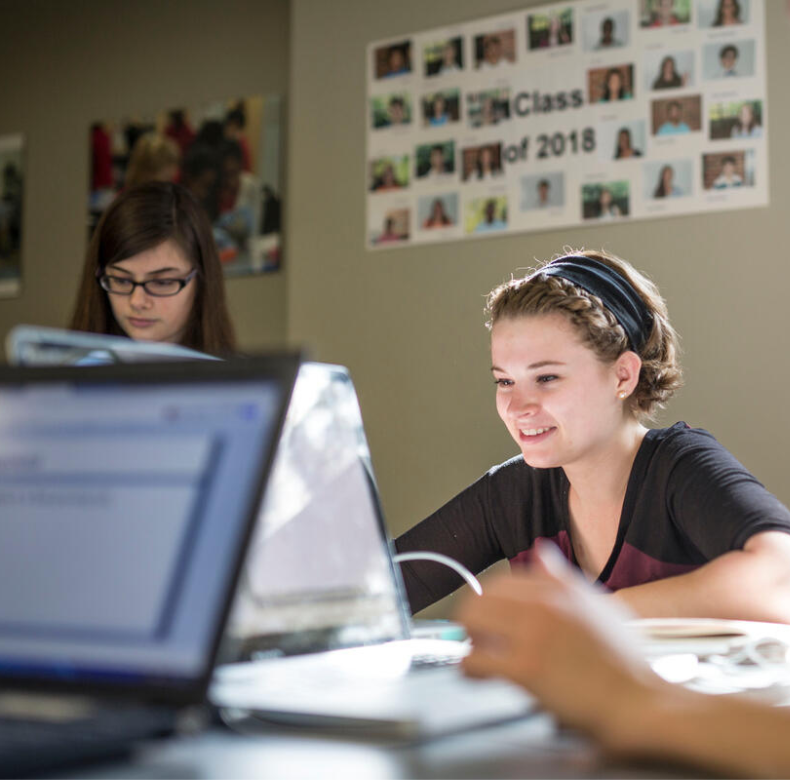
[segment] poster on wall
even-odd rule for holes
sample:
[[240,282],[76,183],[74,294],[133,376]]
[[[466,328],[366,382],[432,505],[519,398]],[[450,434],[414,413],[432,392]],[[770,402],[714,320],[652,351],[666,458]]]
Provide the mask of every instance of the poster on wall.
[[91,231],[119,191],[151,180],[176,181],[188,188],[200,200],[212,223],[214,236],[226,277],[241,276],[278,270],[281,263],[281,193],[280,181],[281,101],[279,96],[271,95],[216,102],[198,107],[181,107],[114,120],[96,121],[90,129],[91,164],[88,214]]
[[8,298],[18,296],[21,290],[23,187],[24,179],[24,140],[22,135],[0,135],[0,174],[2,178],[2,193],[0,201],[0,298]]
[[653,218],[769,205],[764,0],[568,0],[371,43],[367,55],[367,201],[366,246],[376,248]]

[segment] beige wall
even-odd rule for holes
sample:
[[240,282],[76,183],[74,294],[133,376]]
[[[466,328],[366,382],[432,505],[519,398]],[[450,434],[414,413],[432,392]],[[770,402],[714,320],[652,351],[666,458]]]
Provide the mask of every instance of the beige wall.
[[484,293],[515,270],[561,250],[564,245],[607,248],[629,259],[656,279],[667,299],[673,321],[683,337],[687,385],[664,414],[663,422],[681,419],[709,429],[786,502],[790,504],[790,337],[789,308],[790,264],[785,256],[790,222],[790,148],[784,135],[790,119],[786,80],[790,67],[790,30],[783,2],[767,1],[771,177],[770,208],[451,243],[372,253],[365,250],[365,47],[370,41],[520,8],[535,3],[504,0],[404,0],[389,2],[364,0],[293,0],[291,69],[290,248],[288,330],[291,341],[313,345],[316,357],[349,365],[359,390],[387,518],[394,534],[406,529],[489,467],[516,452],[495,414],[482,312]]
[[[24,211],[23,290],[20,298],[0,301],[0,338],[17,322],[64,327],[70,314],[86,244],[86,209],[89,168],[89,126],[92,121],[187,104],[196,105],[237,96],[287,92],[289,16],[288,0],[112,0],[6,0],[2,4],[2,46],[0,50],[0,133],[24,133],[27,145]],[[285,338],[286,273],[231,280],[228,287],[231,308],[243,350],[282,344]]]
[[68,317],[84,250],[89,124],[94,118],[246,94],[285,92],[290,109],[286,273],[229,282],[233,312],[245,349],[280,343],[287,331],[290,342],[310,346],[315,357],[349,365],[357,383],[389,524],[395,534],[413,524],[490,466],[515,452],[495,414],[482,312],[483,294],[513,271],[570,245],[607,248],[629,258],[659,282],[684,341],[687,385],[663,417],[709,428],[786,503],[790,503],[786,448],[790,427],[787,295],[790,267],[783,254],[790,231],[790,150],[782,130],[790,124],[790,104],[784,82],[790,67],[790,31],[782,3],[768,0],[768,48],[772,175],[770,209],[514,236],[371,253],[365,250],[365,45],[372,40],[525,7],[529,0],[292,0],[290,22],[286,0],[139,0],[132,2],[97,0],[7,0],[3,4],[3,46],[0,50],[0,133],[24,132],[28,145],[25,203],[24,290],[21,298],[0,302],[0,336],[18,321],[62,326]]

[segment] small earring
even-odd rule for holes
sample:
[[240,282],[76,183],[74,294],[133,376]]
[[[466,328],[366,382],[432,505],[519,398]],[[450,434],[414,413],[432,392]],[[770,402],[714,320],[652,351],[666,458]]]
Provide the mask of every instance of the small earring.
[[621,391],[618,393],[618,397],[620,400],[624,400],[626,397],[627,399],[628,394],[626,391]]

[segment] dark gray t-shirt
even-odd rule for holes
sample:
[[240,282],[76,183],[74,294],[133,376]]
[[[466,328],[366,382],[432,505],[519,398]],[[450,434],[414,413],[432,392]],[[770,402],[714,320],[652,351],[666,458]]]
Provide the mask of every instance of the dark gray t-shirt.
[[[669,428],[648,430],[632,465],[614,548],[597,581],[613,591],[690,571],[731,550],[740,549],[753,534],[773,529],[790,533],[790,511],[705,430],[694,429],[681,422]],[[476,574],[505,557],[514,565],[525,564],[537,538],[554,540],[568,560],[576,564],[571,542],[568,503],[569,483],[562,468],[540,469],[529,467],[520,456],[499,464],[433,514],[396,540],[397,552],[428,550],[452,556]],[[412,611],[418,611],[457,589],[464,581],[450,569],[435,563],[404,563],[403,574]]]

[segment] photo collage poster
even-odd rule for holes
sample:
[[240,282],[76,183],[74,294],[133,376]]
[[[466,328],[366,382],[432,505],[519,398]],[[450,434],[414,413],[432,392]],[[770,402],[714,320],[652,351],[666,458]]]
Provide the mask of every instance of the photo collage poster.
[[638,219],[674,216],[769,205],[764,0],[576,0],[549,4],[369,44],[367,56],[367,247],[375,248]]

